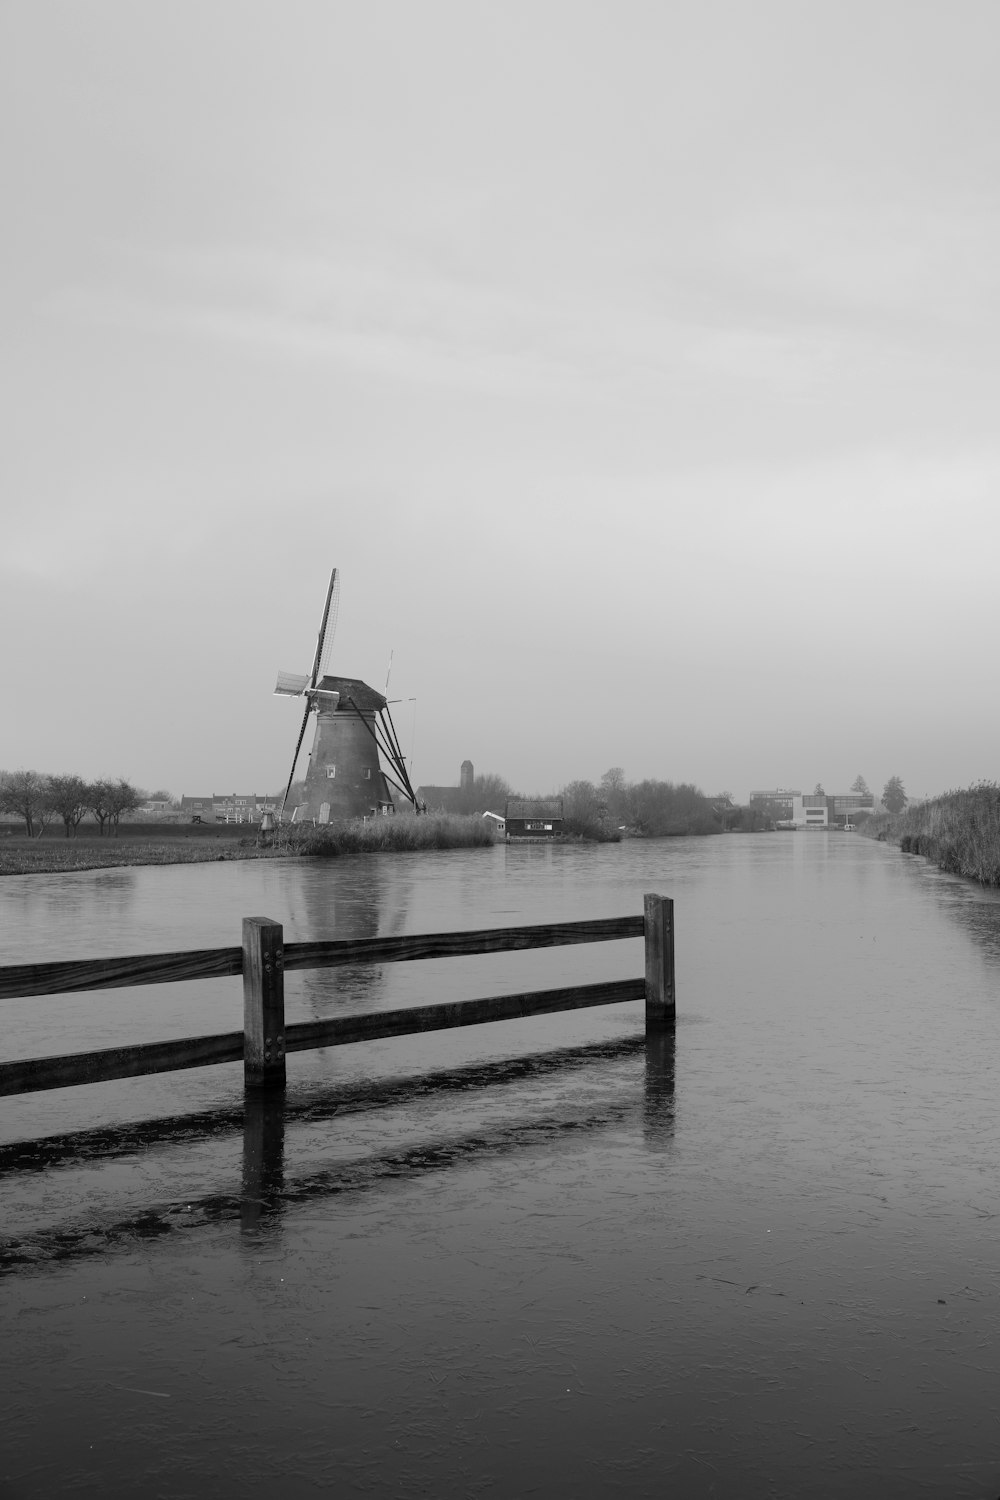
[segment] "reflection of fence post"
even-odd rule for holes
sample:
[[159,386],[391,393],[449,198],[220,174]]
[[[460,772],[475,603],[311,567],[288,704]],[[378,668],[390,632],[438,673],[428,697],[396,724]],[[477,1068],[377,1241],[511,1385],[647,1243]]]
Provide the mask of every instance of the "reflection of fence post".
[[241,1204],[241,1225],[244,1230],[254,1229],[265,1216],[279,1205],[284,1182],[283,1163],[284,1121],[285,1102],[283,1093],[278,1090],[254,1089],[247,1092],[244,1107],[243,1164]]
[[658,1148],[664,1145],[673,1137],[675,1110],[675,1028],[670,1025],[648,1032],[645,1044],[644,1133],[647,1145]]
[[244,918],[242,929],[244,1006],[244,1081],[247,1088],[284,1087],[286,1078],[283,967],[283,925],[266,918]]
[[675,1020],[674,934],[673,915],[673,900],[654,894],[644,894],[646,1033],[673,1025]]

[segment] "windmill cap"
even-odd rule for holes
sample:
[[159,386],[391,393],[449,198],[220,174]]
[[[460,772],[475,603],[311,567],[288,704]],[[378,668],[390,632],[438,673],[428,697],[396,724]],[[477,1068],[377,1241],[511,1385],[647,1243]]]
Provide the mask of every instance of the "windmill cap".
[[376,712],[385,708],[387,700],[382,694],[361,680],[329,675],[323,677],[317,686],[320,693],[339,693],[340,700],[337,706],[339,711],[353,707],[362,712]]

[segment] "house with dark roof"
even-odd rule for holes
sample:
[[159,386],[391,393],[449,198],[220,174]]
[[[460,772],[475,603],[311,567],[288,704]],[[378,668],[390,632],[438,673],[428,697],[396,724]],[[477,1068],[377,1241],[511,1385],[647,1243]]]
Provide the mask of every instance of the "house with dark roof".
[[561,836],[563,829],[563,799],[558,797],[539,799],[508,798],[506,802],[505,811],[506,835],[509,842],[521,839],[547,841]]

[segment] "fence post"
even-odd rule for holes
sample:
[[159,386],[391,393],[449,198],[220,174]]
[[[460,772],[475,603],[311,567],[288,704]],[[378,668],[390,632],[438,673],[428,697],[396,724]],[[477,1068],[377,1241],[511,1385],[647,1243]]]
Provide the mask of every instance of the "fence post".
[[286,1077],[283,966],[283,929],[281,924],[268,918],[249,917],[243,919],[242,930],[244,1008],[244,1080],[246,1088],[284,1087]]
[[647,1033],[674,1026],[676,1012],[675,993],[673,899],[653,894],[644,894],[644,913],[646,1028]]

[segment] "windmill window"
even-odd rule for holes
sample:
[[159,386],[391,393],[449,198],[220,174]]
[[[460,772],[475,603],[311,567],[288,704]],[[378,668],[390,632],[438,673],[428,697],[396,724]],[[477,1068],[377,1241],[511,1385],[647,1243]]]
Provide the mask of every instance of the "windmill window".
[[364,768],[362,773],[363,779],[370,780],[372,775],[370,767]]
[[336,769],[335,765],[328,765],[326,768],[326,774],[328,779],[334,779],[336,774]]

